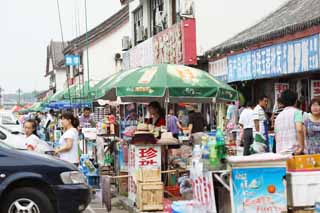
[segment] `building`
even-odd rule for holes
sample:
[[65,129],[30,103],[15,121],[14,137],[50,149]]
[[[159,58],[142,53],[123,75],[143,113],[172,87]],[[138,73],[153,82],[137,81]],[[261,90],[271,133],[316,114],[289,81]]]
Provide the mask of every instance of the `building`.
[[49,45],[47,47],[47,51],[46,68],[45,77],[49,78],[49,87],[48,94],[52,94],[56,92],[56,91],[63,90],[65,85],[66,79],[66,68],[64,65],[64,58],[63,49],[67,46],[67,42],[62,43],[64,42],[51,41]]
[[196,34],[196,25],[194,9],[194,2],[189,0],[182,1],[176,0],[134,0],[129,2],[129,19],[130,33],[122,39],[123,49],[123,65],[125,69],[134,68],[153,64],[166,63],[192,65],[192,66],[197,65]]
[[298,93],[304,109],[307,109],[307,104],[312,97],[320,95],[320,88],[319,73],[320,41],[319,37],[320,29],[320,16],[318,12],[320,9],[320,1],[316,0],[291,0],[258,23],[219,45],[214,47],[206,52],[206,57],[209,58],[209,71],[215,76],[231,84],[243,93],[246,99],[256,101],[259,95],[264,94],[268,95],[271,100],[268,111],[270,112],[277,98],[284,89],[289,88],[294,89]]
[[[87,80],[87,75],[89,70],[89,78],[94,81],[101,80],[122,69],[122,47],[121,38],[129,34],[129,8],[127,3],[123,0],[123,6],[119,11],[94,28],[72,40],[64,50],[64,54],[79,55],[80,57],[80,66],[70,71],[69,85],[80,83]],[[88,54],[88,61],[87,58],[87,52]]]

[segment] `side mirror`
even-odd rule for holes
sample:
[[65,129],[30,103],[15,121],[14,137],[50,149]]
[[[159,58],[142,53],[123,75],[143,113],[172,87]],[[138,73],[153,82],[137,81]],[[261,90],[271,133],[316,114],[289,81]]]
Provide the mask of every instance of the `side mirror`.
[[20,125],[20,124],[19,120],[16,120],[16,124],[19,125]]

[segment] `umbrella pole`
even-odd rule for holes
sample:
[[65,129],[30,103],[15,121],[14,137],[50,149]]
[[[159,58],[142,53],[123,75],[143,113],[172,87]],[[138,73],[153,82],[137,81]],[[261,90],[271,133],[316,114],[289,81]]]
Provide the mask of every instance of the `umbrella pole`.
[[166,123],[166,130],[168,128],[168,124],[167,119],[168,121],[167,117],[168,119],[168,106],[169,102],[168,104],[169,101],[167,97],[165,100],[165,111],[166,115],[165,113]]

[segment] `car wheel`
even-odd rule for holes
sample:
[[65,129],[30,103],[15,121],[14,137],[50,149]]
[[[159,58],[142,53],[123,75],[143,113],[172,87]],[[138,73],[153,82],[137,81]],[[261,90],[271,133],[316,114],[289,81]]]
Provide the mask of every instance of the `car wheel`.
[[52,204],[47,196],[41,191],[37,189],[27,187],[25,188],[20,188],[16,189],[9,193],[7,197],[2,205],[2,213],[54,213],[54,209]]

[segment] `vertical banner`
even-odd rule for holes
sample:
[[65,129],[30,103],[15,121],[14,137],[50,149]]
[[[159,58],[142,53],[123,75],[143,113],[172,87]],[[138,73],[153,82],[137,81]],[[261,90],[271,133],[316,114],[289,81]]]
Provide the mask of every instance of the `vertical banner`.
[[129,147],[128,166],[128,172],[129,176],[128,181],[128,197],[131,204],[133,204],[136,202],[137,190],[137,172],[141,169],[161,169],[161,147],[159,146],[151,145],[153,146],[147,145],[130,145]]
[[320,98],[320,80],[311,80],[311,99],[316,98]]
[[288,89],[289,89],[289,83],[275,83],[275,103],[276,103],[278,98],[280,97],[282,92]]

